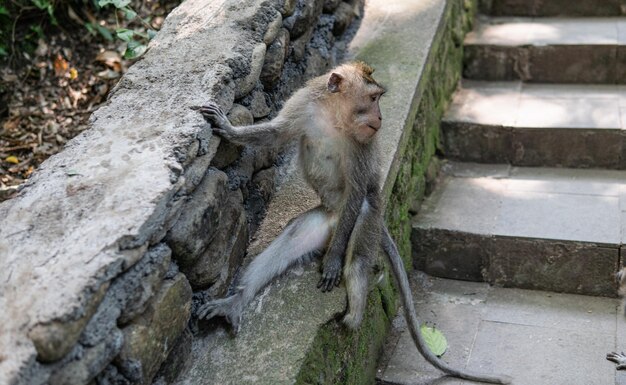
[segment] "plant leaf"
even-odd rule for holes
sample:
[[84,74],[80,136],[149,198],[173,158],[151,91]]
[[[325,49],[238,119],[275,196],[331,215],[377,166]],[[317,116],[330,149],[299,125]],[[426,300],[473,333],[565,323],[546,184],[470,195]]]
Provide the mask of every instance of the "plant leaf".
[[423,324],[420,329],[422,335],[428,347],[432,353],[439,357],[443,355],[447,349],[447,341],[445,337],[441,331],[433,327],[429,327]]
[[107,40],[109,41],[113,41],[113,36],[110,31],[106,28],[98,24],[93,24],[93,25],[98,32]]
[[121,40],[126,41],[124,42],[129,42],[132,40],[134,33],[133,31],[128,29],[122,28],[116,30],[116,36]]
[[122,10],[124,13],[127,20],[131,21],[137,17],[137,13],[133,10],[127,7],[122,8]]
[[101,7],[103,7],[109,4],[113,4],[116,8],[120,9],[125,7],[130,4],[131,0],[99,0],[97,4]]
[[7,15],[8,17],[9,13],[6,7],[2,6],[0,6],[0,15]]
[[152,39],[157,35],[157,31],[156,31],[152,29],[148,29],[147,31],[148,39]]
[[148,46],[144,45],[137,41],[133,40],[132,40],[127,44],[127,48],[124,54],[124,58],[127,59],[132,59],[136,58],[140,56],[146,51],[147,47]]

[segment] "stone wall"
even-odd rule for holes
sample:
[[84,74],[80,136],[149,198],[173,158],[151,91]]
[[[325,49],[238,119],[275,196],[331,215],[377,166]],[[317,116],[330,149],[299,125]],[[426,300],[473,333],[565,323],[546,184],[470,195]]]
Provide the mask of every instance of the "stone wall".
[[[236,124],[247,124],[273,118],[286,98],[305,81],[335,66],[357,26],[363,7],[362,0],[228,0],[216,1],[188,0],[171,13],[146,55],[129,70],[109,97],[109,101],[92,116],[90,129],[71,141],[63,152],[47,160],[15,198],[0,204],[0,310],[0,384],[151,384],[156,375],[162,384],[177,367],[192,336],[185,331],[192,313],[192,300],[224,294],[243,258],[247,246],[282,175],[280,166],[287,163],[289,152],[244,148],[218,140],[193,107],[214,99]],[[179,358],[162,367],[169,354]]]

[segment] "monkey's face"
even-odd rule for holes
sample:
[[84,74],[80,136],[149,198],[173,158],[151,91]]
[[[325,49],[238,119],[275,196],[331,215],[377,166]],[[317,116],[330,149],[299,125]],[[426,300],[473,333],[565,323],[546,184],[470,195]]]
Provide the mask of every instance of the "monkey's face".
[[352,134],[356,140],[362,143],[366,143],[373,138],[382,126],[382,117],[379,104],[380,98],[386,91],[377,85],[367,84],[361,92],[357,94],[353,101],[354,105],[352,114],[353,124],[351,125],[353,130]]
[[329,93],[333,95],[330,100],[329,108],[335,111],[338,126],[342,127],[345,133],[360,143],[366,143],[372,139],[381,127],[382,123],[382,117],[379,105],[380,97],[385,93],[385,89],[372,78],[373,69],[364,63],[358,62],[343,65],[330,75],[327,85]]

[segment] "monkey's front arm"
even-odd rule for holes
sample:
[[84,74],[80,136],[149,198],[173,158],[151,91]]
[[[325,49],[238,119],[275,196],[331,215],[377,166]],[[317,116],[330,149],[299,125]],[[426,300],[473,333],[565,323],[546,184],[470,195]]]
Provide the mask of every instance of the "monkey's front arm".
[[328,248],[322,262],[322,276],[317,286],[324,292],[331,291],[333,287],[338,286],[341,280],[341,275],[348,243],[352,234],[365,199],[365,192],[359,188],[351,187],[340,215],[338,222]]
[[198,110],[208,122],[212,124],[212,130],[219,136],[239,144],[247,145],[273,147],[279,147],[288,142],[300,133],[292,125],[278,117],[269,122],[237,127],[232,126],[226,115],[216,103],[209,103]]

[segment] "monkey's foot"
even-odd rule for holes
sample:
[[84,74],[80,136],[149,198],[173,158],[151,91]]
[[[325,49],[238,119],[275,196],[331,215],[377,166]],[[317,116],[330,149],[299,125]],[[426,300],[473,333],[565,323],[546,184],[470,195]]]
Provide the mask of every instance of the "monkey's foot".
[[613,352],[612,353],[608,353],[606,357],[607,359],[608,360],[613,362],[617,364],[616,369],[618,370],[622,370],[626,369],[626,356],[623,352],[619,353]]
[[360,325],[362,321],[362,315],[361,317],[357,317],[356,315],[349,313],[348,313],[343,317],[342,321],[347,327],[353,330],[357,329]]
[[240,294],[236,294],[228,297],[207,302],[200,307],[198,311],[198,318],[208,320],[217,316],[223,316],[231,325],[234,333],[237,334],[241,325],[242,315],[242,303]]

